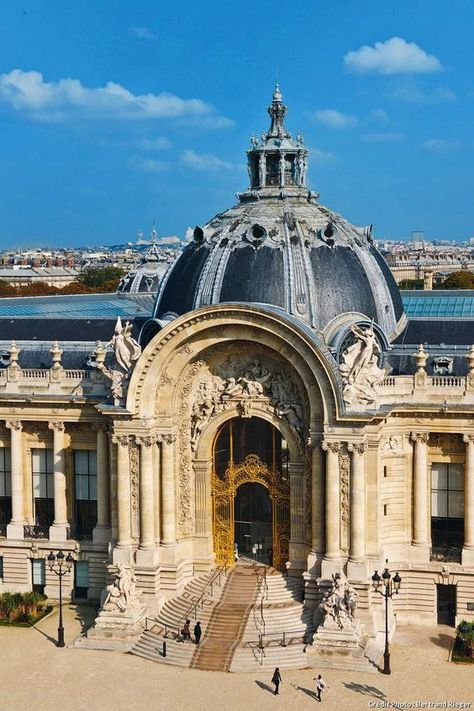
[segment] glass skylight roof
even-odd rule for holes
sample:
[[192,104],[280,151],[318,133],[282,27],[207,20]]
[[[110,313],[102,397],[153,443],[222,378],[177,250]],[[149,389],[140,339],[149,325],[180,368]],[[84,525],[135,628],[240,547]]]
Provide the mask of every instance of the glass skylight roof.
[[474,293],[471,291],[464,292],[460,291],[452,292],[444,292],[440,290],[439,292],[429,292],[425,295],[415,292],[402,292],[402,298],[406,314],[408,318],[469,319],[474,318]]
[[98,294],[86,295],[78,295],[39,297],[0,298],[0,318],[83,319],[90,319],[125,318],[133,318],[137,316],[151,316],[154,300],[154,295],[142,295],[118,296],[114,294]]

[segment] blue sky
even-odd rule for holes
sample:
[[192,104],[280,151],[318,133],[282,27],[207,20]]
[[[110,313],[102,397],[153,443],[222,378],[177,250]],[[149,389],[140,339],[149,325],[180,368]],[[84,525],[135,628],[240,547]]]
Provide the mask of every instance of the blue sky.
[[235,202],[235,192],[246,188],[245,152],[250,134],[268,128],[267,113],[277,67],[284,99],[289,109],[287,123],[290,132],[301,130],[312,152],[309,178],[321,201],[357,225],[374,224],[377,238],[408,238],[412,230],[424,230],[428,238],[464,239],[474,235],[473,202],[474,170],[474,98],[473,53],[474,4],[469,0],[296,0],[182,1],[102,0],[10,0],[0,6],[0,247],[119,243],[134,239],[138,228],[148,233],[155,217],[159,234],[184,234],[187,226],[203,223]]

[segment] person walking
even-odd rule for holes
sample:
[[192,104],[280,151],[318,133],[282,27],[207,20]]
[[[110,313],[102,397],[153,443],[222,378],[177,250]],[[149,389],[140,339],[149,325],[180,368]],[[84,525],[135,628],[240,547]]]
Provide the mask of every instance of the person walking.
[[318,675],[317,680],[316,689],[317,695],[317,699],[320,703],[322,701],[321,696],[321,692],[325,690],[327,686],[323,679],[321,675]]
[[181,633],[184,641],[189,640],[191,640],[190,624],[190,620],[188,619],[183,626]]
[[200,621],[197,621],[194,627],[194,631],[195,643],[197,645],[199,645],[202,634],[201,624]]
[[271,681],[275,686],[275,689],[274,694],[277,695],[279,694],[279,686],[282,680],[282,679],[278,666],[274,671]]

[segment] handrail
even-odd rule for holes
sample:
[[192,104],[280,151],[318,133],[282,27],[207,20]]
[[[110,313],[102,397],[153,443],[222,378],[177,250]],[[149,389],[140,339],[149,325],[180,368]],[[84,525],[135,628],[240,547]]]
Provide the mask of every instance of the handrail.
[[227,569],[228,565],[226,563],[218,568],[217,569],[215,575],[211,579],[204,587],[201,592],[201,594],[197,601],[190,606],[186,612],[178,621],[178,626],[180,626],[181,622],[189,617],[194,617],[190,614],[192,610],[196,611],[197,607],[202,601],[206,592],[207,588],[210,587],[211,589],[210,595],[213,596],[213,585],[215,580],[218,579],[218,585],[220,588],[221,580],[221,574],[227,575]]
[[[176,633],[176,639],[180,640],[181,634],[181,624],[183,620],[193,616],[189,614],[192,610],[196,611],[199,604],[201,604],[207,589],[210,585],[211,589],[211,598],[213,593],[213,585],[216,579],[218,579],[218,584],[220,587],[221,574],[227,575],[228,564],[224,564],[218,568],[213,576],[206,584],[203,588],[199,597],[196,602],[191,605],[186,612],[173,626],[176,625],[177,632]],[[168,631],[171,626],[167,623],[160,622],[157,618],[145,617],[145,631],[149,631],[148,625],[148,621],[152,622],[156,625],[160,625],[164,632],[164,637],[168,637]]]
[[259,634],[259,640],[248,640],[247,645],[258,644],[259,648],[262,649],[264,648],[264,637],[268,638],[272,637],[277,638],[281,637],[280,646],[284,647],[288,646],[287,635],[297,633],[298,637],[302,638],[303,643],[307,643],[308,634],[307,630],[302,631],[300,627],[299,629],[286,629],[273,632],[264,632]]
[[[257,577],[257,586],[256,599],[251,608],[253,615],[255,626],[257,630],[262,630],[265,634],[265,620],[263,608],[264,599],[268,599],[268,586],[266,574],[266,565],[262,569],[256,569]],[[259,607],[260,619],[258,622],[256,612],[258,606]],[[261,594],[260,600],[258,599]]]

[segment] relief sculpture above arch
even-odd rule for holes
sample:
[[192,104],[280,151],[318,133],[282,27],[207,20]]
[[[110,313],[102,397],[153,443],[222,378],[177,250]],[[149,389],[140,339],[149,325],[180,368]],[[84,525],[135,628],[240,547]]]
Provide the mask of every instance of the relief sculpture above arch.
[[237,404],[237,408],[241,417],[252,417],[252,403],[257,400],[265,404],[274,415],[285,420],[290,428],[297,433],[299,442],[302,443],[305,417],[301,395],[293,379],[279,364],[265,356],[250,355],[246,356],[230,355],[224,362],[211,368],[205,377],[199,380],[191,412],[190,435],[191,448],[194,452],[200,434],[210,419],[224,410]]

